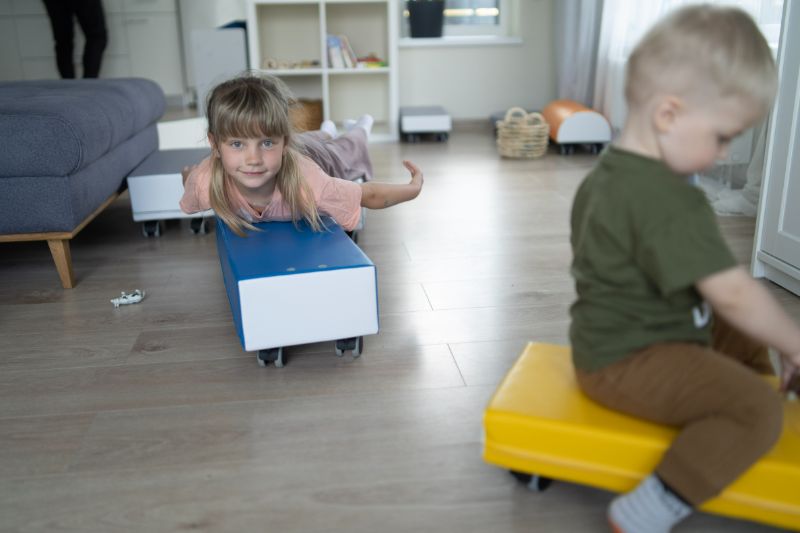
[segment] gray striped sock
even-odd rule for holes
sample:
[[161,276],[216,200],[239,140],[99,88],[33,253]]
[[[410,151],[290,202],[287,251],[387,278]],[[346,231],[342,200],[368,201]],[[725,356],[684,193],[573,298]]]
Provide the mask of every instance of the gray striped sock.
[[664,486],[654,473],[646,478],[632,491],[614,499],[609,507],[608,516],[609,520],[618,533],[668,533],[673,526],[691,513],[692,508],[683,502],[668,490]]

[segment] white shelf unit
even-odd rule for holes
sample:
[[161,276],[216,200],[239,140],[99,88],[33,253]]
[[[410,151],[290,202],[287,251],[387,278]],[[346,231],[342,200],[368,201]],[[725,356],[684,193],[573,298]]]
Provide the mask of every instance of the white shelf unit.
[[[394,140],[398,138],[398,21],[393,0],[247,0],[248,41],[250,68],[283,78],[297,98],[318,99],[322,101],[324,118],[340,124],[343,120],[369,113],[375,118],[372,140]],[[388,66],[379,68],[330,68],[327,50],[327,37],[329,35],[346,35],[356,55],[360,57],[372,53],[387,62]],[[264,68],[267,58],[290,63],[306,61],[318,61],[319,67],[268,69]]]

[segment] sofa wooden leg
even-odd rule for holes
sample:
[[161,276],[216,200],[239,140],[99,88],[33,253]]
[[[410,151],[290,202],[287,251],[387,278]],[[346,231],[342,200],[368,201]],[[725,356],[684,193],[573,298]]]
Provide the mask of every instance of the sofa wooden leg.
[[75,285],[75,279],[72,267],[71,257],[69,244],[69,240],[63,239],[51,239],[47,241],[59,275],[63,288],[73,288]]

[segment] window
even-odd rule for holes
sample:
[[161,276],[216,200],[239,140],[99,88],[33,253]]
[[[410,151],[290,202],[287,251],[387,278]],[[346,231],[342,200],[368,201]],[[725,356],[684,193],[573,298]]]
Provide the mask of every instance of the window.
[[615,41],[619,39],[624,40],[624,46],[617,48],[622,54],[621,58],[626,61],[635,46],[648,29],[658,20],[668,12],[691,4],[706,3],[735,6],[749,13],[758,25],[775,54],[777,51],[784,0],[662,0],[658,2],[651,0],[647,2],[619,2],[620,8],[612,14],[620,21],[619,26],[620,30],[611,38]]
[[[514,0],[446,0],[444,18],[444,26],[443,33],[444,37],[453,36],[509,36],[509,25],[508,21],[511,8],[510,4]],[[410,34],[407,21],[408,12],[404,8],[403,36],[407,38]]]
[[480,26],[491,26],[498,25],[500,21],[500,4],[499,0],[448,0],[446,3],[445,14],[445,25],[454,27],[459,26],[475,25]]

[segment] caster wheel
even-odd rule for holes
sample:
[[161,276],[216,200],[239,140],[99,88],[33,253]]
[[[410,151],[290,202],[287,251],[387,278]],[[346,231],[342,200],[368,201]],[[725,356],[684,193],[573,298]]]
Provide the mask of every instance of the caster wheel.
[[160,221],[145,221],[142,225],[142,232],[145,237],[160,237],[161,233],[161,226]]
[[447,133],[440,133],[436,135],[436,140],[439,142],[445,142],[448,140],[448,136],[449,137]]
[[516,471],[510,471],[511,475],[532,492],[542,492],[548,488],[552,483],[552,479],[534,474],[529,474]]
[[346,349],[345,347],[348,340],[337,340],[336,343],[335,349],[335,353],[337,357],[341,357],[343,356]]
[[208,224],[205,218],[193,218],[190,222],[190,228],[193,234],[208,234]]
[[274,363],[275,367],[280,368],[284,366],[283,353],[283,347],[276,348],[264,349],[258,351],[257,356],[257,361],[260,367],[267,367],[270,363]]
[[363,342],[363,337],[358,337],[354,338],[342,339],[336,341],[336,347],[335,352],[338,357],[342,357],[346,351],[351,351],[354,358],[360,356],[362,352]]
[[559,152],[561,156],[567,155],[568,151],[568,147],[565,145],[561,144],[560,146],[559,144]]

